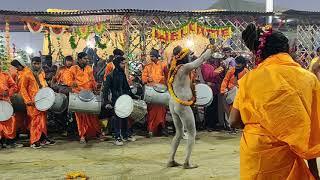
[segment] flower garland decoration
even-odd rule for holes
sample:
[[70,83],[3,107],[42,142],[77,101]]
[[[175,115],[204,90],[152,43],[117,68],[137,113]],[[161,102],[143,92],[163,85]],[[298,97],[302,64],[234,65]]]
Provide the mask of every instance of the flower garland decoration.
[[258,50],[255,53],[257,61],[256,59],[256,65],[258,65],[261,61],[261,55],[264,48],[265,48],[266,40],[270,35],[271,37],[272,32],[272,28],[271,26],[267,26],[261,30],[264,31],[260,33],[259,42]]
[[87,180],[88,178],[85,174],[84,172],[71,172],[67,173],[65,178],[67,179],[65,180],[69,180],[81,178],[81,180]]
[[74,41],[76,41],[74,35],[71,35],[69,39],[70,47],[71,45],[72,50],[75,50],[77,47],[77,43]]
[[33,22],[26,22],[28,28],[30,32],[35,33],[40,33],[43,29],[44,26],[41,25],[41,23]]
[[101,35],[105,32],[106,28],[104,23],[99,23],[94,26],[94,31],[96,34]]
[[88,26],[80,26],[82,27],[78,27],[76,30],[78,37],[80,37],[82,39],[87,39],[87,38],[90,34],[90,27]]
[[[196,96],[195,87],[191,81],[191,87],[193,98],[192,96],[191,100],[185,101],[180,99],[175,95],[172,84],[173,84],[175,77],[175,76],[182,65],[180,65],[176,66],[176,63],[181,60],[190,53],[190,50],[186,48],[187,49],[183,49],[177,56],[176,55],[173,59],[170,66],[171,66],[169,71],[168,78],[168,90],[170,95],[176,102],[185,106],[191,106],[195,103],[196,99]],[[191,76],[191,75],[192,74],[188,75]]]
[[65,30],[62,26],[61,28],[55,27],[49,27],[50,32],[55,35],[59,37],[61,37],[62,33],[63,34]]
[[6,46],[7,56],[7,64],[8,66],[9,62],[11,62],[12,55],[11,51],[10,42],[10,26],[8,18],[7,20],[6,18],[5,31]]

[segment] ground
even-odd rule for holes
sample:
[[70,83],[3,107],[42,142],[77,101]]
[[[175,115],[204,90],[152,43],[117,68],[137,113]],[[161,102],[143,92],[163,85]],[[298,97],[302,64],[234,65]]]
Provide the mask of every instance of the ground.
[[[0,150],[0,179],[64,179],[66,173],[74,171],[83,171],[92,180],[100,180],[104,179],[113,180],[155,180],[168,180],[166,179],[183,180],[191,179],[200,180],[204,179],[221,180],[228,180],[239,179],[239,135],[232,135],[222,132],[200,132],[192,155],[192,162],[199,165],[198,169],[186,170],[179,168],[166,168],[166,162],[169,154],[170,144],[172,137],[159,137],[148,139],[139,136],[137,141],[128,143],[121,147],[115,146],[112,141],[98,142],[100,141],[91,141],[86,145],[81,145],[76,141],[58,140],[56,145],[36,150],[27,147],[11,149],[4,149]],[[182,140],[181,147],[178,149],[176,161],[183,162],[186,140]]]

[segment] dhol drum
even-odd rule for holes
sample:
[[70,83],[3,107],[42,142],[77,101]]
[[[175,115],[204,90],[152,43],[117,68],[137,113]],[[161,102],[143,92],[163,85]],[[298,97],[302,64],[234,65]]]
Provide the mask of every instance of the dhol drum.
[[234,104],[233,103],[238,90],[238,89],[236,86],[234,87],[226,93],[226,101],[228,105]]
[[14,111],[12,106],[9,102],[0,100],[0,122],[9,120],[12,116]]
[[159,104],[169,106],[170,95],[169,94],[165,85],[158,84],[154,86],[145,86],[144,94],[144,98],[143,99],[146,103],[155,104]]
[[118,117],[122,118],[126,118],[128,117],[132,119],[137,122],[137,121],[141,121],[145,116],[147,113],[147,105],[144,101],[140,100],[134,100],[128,95],[121,95],[117,100],[114,107],[115,113]]
[[35,97],[35,104],[36,108],[40,111],[45,111],[49,110],[55,113],[61,113],[65,111],[67,107],[68,103],[67,104],[67,99],[66,95],[59,93],[55,93],[51,88],[47,87],[40,89],[37,93]]
[[84,90],[78,94],[74,93],[70,93],[69,96],[69,106],[68,108],[70,112],[80,112],[92,114],[100,114],[102,104],[102,100],[101,95],[93,95],[95,94],[90,91]]
[[27,112],[26,107],[26,106],[22,97],[20,94],[14,94],[11,98],[10,100],[12,104],[12,106],[14,110],[14,112]]
[[208,106],[212,103],[213,99],[213,94],[212,90],[208,85],[204,84],[198,84],[195,86],[196,96],[196,100],[195,105],[200,106]]

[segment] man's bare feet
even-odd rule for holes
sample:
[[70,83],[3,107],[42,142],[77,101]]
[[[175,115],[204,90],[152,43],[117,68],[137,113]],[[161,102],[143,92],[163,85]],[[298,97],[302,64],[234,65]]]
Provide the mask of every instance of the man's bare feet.
[[189,163],[184,163],[183,165],[183,169],[193,169],[198,168],[198,165],[192,165]]
[[171,161],[167,163],[167,167],[175,167],[182,166],[182,164],[178,163],[175,161]]

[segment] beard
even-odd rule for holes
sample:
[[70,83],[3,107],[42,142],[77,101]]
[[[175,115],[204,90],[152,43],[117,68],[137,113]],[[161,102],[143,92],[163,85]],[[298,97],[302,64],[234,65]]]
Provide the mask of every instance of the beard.
[[38,67],[36,68],[32,66],[31,67],[32,71],[36,73],[39,73],[41,70],[40,66],[38,69]]
[[81,64],[78,64],[81,69],[82,67],[82,69],[86,67],[87,64],[85,63]]

